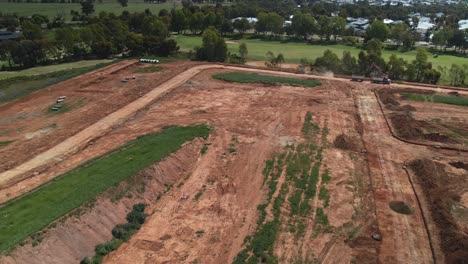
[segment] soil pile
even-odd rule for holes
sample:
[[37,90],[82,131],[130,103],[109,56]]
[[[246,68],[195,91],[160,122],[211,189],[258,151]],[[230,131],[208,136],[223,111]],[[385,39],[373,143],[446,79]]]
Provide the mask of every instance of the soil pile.
[[414,172],[428,202],[432,217],[439,231],[439,236],[441,243],[442,250],[446,258],[446,263],[465,263],[468,258],[468,236],[466,230],[462,230],[454,217],[451,213],[451,208],[455,202],[460,202],[460,196],[468,186],[465,178],[459,175],[448,174],[444,169],[445,165],[426,159],[412,161],[410,167]]

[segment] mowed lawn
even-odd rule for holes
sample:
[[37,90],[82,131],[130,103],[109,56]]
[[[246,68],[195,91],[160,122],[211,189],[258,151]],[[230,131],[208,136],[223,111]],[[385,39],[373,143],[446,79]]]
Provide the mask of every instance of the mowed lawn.
[[60,217],[87,202],[106,190],[138,172],[142,169],[160,160],[179,149],[184,143],[198,137],[206,138],[211,130],[208,126],[202,124],[183,127],[168,127],[160,132],[142,136],[99,158],[88,162],[65,174],[41,188],[19,198],[9,202],[0,208],[0,252],[4,251],[44,228]]
[[[291,42],[287,43],[282,43],[278,41],[267,41],[255,39],[230,40],[226,38],[228,50],[233,53],[238,53],[238,49],[239,43],[243,42],[247,44],[249,60],[267,60],[265,55],[269,50],[276,54],[281,53],[284,55],[286,62],[291,63],[299,63],[302,57],[313,60],[322,55],[325,50],[329,49],[341,57],[344,50],[350,51],[352,55],[357,57],[360,49],[343,45],[312,45],[304,43]],[[447,55],[441,55],[437,58],[433,58],[430,54],[428,59],[432,63],[434,67],[440,66],[449,68],[453,63],[461,65],[468,64],[468,59],[465,58]],[[202,41],[201,37],[195,36],[174,35],[182,51],[187,51],[197,46],[201,46]],[[392,53],[410,62],[415,59],[416,51],[411,51],[403,53],[396,51],[384,51],[383,56],[387,61]]]
[[[48,16],[51,21],[56,15],[63,15],[69,19],[71,18],[70,11],[73,10],[81,12],[81,5],[78,3],[9,3],[8,0],[0,0],[0,10],[4,13],[14,13],[20,16],[29,16],[33,14],[39,14]],[[119,16],[123,11],[136,12],[142,12],[148,9],[154,14],[158,14],[159,11],[164,8],[170,10],[173,6],[173,1],[168,1],[167,3],[157,4],[152,4],[146,3],[142,0],[128,0],[128,7],[122,7],[117,0],[103,0],[102,3],[95,1],[95,14],[97,15],[100,11],[111,12]],[[180,7],[180,4],[176,5]]]
[[0,80],[14,77],[25,76],[32,76],[45,74],[54,72],[59,71],[73,69],[77,68],[94,66],[103,63],[108,63],[113,60],[109,60],[105,59],[103,60],[84,60],[75,62],[59,64],[46,66],[40,66],[27,69],[19,71],[0,71]]

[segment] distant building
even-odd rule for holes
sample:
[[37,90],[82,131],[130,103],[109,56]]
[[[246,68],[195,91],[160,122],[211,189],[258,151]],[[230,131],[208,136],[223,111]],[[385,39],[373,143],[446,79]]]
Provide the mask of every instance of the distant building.
[[15,40],[21,37],[22,35],[21,33],[17,32],[4,31],[0,31],[0,41],[13,40]]
[[254,17],[238,17],[233,19],[232,18],[232,22],[237,21],[235,20],[240,20],[244,18],[247,19],[248,22],[252,24],[255,23],[259,22],[258,21],[258,19]]

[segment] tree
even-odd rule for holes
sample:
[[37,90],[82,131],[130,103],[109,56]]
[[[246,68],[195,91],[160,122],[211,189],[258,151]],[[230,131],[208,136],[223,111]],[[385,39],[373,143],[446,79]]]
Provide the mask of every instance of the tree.
[[441,48],[446,45],[447,39],[446,32],[442,31],[444,30],[440,30],[436,32],[435,32],[432,39],[433,44],[437,47],[438,45]]
[[58,47],[62,48],[64,51],[66,56],[69,56],[73,54],[75,43],[77,44],[81,41],[80,36],[73,28],[59,28],[54,31],[54,35],[55,41]]
[[168,30],[166,26],[159,18],[152,16],[148,16],[144,18],[142,28],[142,34],[146,36],[154,36],[159,38],[162,39],[166,38],[169,34]]
[[346,27],[346,21],[344,18],[337,16],[336,16],[332,18],[332,33],[334,37],[335,40],[335,42],[338,36],[342,36],[344,34]]
[[341,60],[342,62],[342,67],[343,73],[348,74],[352,74],[356,72],[357,72],[358,65],[357,64],[356,58],[351,55],[351,52],[347,51],[343,51],[343,55]]
[[398,80],[403,78],[405,73],[405,68],[406,62],[401,58],[397,58],[396,54],[392,54],[389,59],[388,66],[387,65],[389,78],[393,80]]
[[450,69],[449,70],[448,74],[450,78],[450,84],[453,86],[463,86],[465,85],[465,81],[468,77],[468,65],[465,65],[461,66],[456,64],[452,64]]
[[196,56],[198,60],[214,61],[223,62],[225,61],[227,54],[227,47],[224,39],[217,30],[210,26],[203,34],[202,41],[202,47],[196,49]]
[[328,16],[322,15],[321,15],[319,19],[318,26],[319,29],[318,32],[321,40],[323,40],[323,38],[326,38],[326,40],[329,40],[331,35],[332,35],[332,24],[331,20]]
[[110,41],[98,41],[100,42],[96,42],[92,47],[92,50],[93,54],[94,54],[100,58],[107,58],[113,53],[113,49],[112,44]]
[[82,12],[84,15],[88,16],[93,13],[94,13],[94,0],[85,0],[80,3],[81,4],[81,8]]
[[396,43],[398,48],[401,45],[408,30],[408,26],[406,24],[402,23],[398,23],[391,28],[390,33],[390,38],[394,40]]
[[242,62],[245,62],[247,57],[248,53],[247,45],[244,43],[240,43],[239,48],[239,52]]
[[449,46],[454,46],[459,49],[460,49],[466,46],[466,41],[464,32],[461,30],[456,29],[454,30],[453,30],[448,39],[448,42]]
[[171,26],[172,30],[178,32],[179,34],[184,30],[187,28],[187,19],[185,14],[182,10],[178,9],[174,9],[170,12],[172,12],[171,22]]
[[341,69],[342,67],[341,62],[337,55],[330,50],[328,48],[324,53],[322,57],[318,57],[316,60],[314,65],[318,68],[324,70],[329,70],[335,73],[341,73]]
[[369,55],[372,56],[380,57],[382,54],[382,43],[377,39],[372,39],[366,43],[366,50]]
[[267,67],[272,67],[276,68],[277,67],[281,68],[281,64],[285,62],[285,61],[284,57],[282,53],[279,53],[276,57],[273,52],[269,51],[266,54],[268,61],[265,63]]
[[293,17],[291,23],[291,29],[293,33],[297,36],[302,36],[306,41],[308,37],[308,36],[316,31],[316,27],[317,27],[315,19],[309,14],[300,13],[296,13]]
[[123,7],[127,7],[128,3],[128,0],[117,0],[121,5]]
[[367,39],[372,39],[374,38],[379,40],[382,42],[383,42],[388,38],[389,34],[389,29],[382,21],[376,20],[371,24],[371,25],[367,31]]
[[24,38],[28,40],[38,40],[43,39],[43,34],[40,25],[34,24],[28,21],[24,21],[22,24],[22,29]]
[[427,69],[428,65],[428,59],[427,52],[422,48],[418,48],[417,51],[416,55],[416,59],[414,62],[414,64],[416,72],[416,80],[420,82],[423,76],[422,75],[425,69]]
[[133,33],[129,33],[127,36],[126,45],[127,47],[130,51],[131,55],[135,56],[139,56],[143,54],[144,54],[145,50],[144,43],[144,37],[140,34]]
[[203,23],[204,17],[202,13],[200,12],[197,12],[193,13],[189,20],[190,20],[189,26],[191,31],[195,34],[199,34],[202,31],[203,27]]
[[223,19],[223,21],[221,25],[221,29],[220,29],[222,34],[224,35],[224,34],[233,32],[233,27],[232,23],[230,19]]
[[242,19],[235,20],[233,23],[233,27],[242,35],[248,30],[250,29],[250,24],[246,18],[242,18]]

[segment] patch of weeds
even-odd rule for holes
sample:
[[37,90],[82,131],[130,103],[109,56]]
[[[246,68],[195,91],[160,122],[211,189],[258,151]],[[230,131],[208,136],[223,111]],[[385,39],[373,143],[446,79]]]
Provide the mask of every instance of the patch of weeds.
[[216,181],[217,180],[213,178],[209,178],[208,177],[207,182],[209,185],[213,185]]
[[207,152],[208,148],[208,145],[204,145],[201,149],[200,151],[201,155],[203,155]]
[[323,208],[319,207],[318,207],[316,211],[316,223],[319,224],[326,226],[330,223],[329,222],[327,215],[324,213]]
[[95,255],[91,258],[86,257],[81,260],[80,264],[98,264],[102,263],[102,259],[111,252],[117,250],[120,245],[129,240],[134,233],[141,228],[141,226],[145,221],[147,216],[144,212],[146,205],[141,203],[139,204],[135,204],[132,209],[127,215],[126,219],[127,223],[123,224],[119,224],[115,226],[112,230],[112,235],[113,237],[110,241],[96,245],[95,250]]
[[228,151],[230,152],[228,153],[235,154],[236,154],[237,150],[236,149],[231,147],[231,149],[230,147]]
[[205,191],[206,189],[206,185],[203,185],[199,192],[195,195],[194,199],[197,201],[198,201]]
[[328,191],[328,189],[324,186],[323,185],[320,189],[319,195],[319,199],[323,201],[324,202],[323,207],[326,208],[329,206],[329,202],[330,198]]
[[331,179],[331,177],[329,173],[329,169],[325,169],[324,173],[322,175],[322,184],[327,184]]
[[184,181],[180,182],[177,186],[177,189],[179,189],[184,185]]
[[197,237],[202,237],[204,235],[205,231],[203,230],[197,230],[195,233]]
[[10,144],[14,142],[14,140],[10,140],[8,141],[0,141],[0,147],[9,145]]

